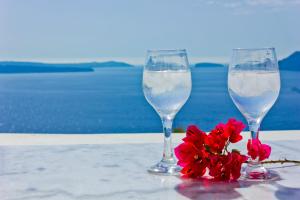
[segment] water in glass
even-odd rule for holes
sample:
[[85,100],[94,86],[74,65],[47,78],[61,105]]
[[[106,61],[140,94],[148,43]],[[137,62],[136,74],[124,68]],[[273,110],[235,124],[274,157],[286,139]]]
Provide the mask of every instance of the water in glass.
[[164,138],[164,146],[163,157],[160,162],[150,168],[148,171],[152,173],[168,175],[176,174],[180,171],[180,167],[176,165],[176,160],[173,155],[173,150],[171,141],[172,125],[174,117],[188,99],[190,95],[192,86],[191,79],[191,74],[187,58],[186,50],[158,50],[156,51],[148,51],[146,62],[143,73],[143,89],[145,97],[151,106],[154,108],[161,118],[163,126]]

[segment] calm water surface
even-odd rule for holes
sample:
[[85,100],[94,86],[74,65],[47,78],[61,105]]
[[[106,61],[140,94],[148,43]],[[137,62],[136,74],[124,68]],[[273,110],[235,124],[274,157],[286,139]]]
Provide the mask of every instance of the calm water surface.
[[[144,132],[161,132],[161,124],[158,116],[144,98],[142,88],[142,69],[137,68],[103,68],[95,72],[79,73],[18,74],[0,75],[0,132],[39,133],[121,133]],[[227,91],[227,70],[222,68],[192,69],[193,87],[191,97],[177,115],[173,126],[185,128],[189,124],[196,124],[206,131],[210,130],[219,122],[224,122],[232,116],[243,121],[243,118],[232,102]],[[282,71],[281,76],[282,84],[279,99],[264,119],[261,129],[270,130],[300,129],[300,72],[294,72]]]

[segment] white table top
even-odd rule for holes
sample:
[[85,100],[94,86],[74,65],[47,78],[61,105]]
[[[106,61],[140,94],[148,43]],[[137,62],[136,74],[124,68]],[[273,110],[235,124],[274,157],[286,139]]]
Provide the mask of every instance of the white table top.
[[[161,134],[124,134],[94,135],[60,135],[0,134],[0,200],[36,200],[40,199],[59,200],[68,200],[131,199],[233,199],[295,199],[300,200],[300,167],[293,164],[280,165],[280,164],[265,166],[280,175],[276,179],[263,182],[253,182],[245,180],[229,183],[218,183],[210,181],[201,181],[183,180],[179,177],[169,176],[160,176],[148,174],[146,168],[160,159],[162,151],[162,143],[163,139]],[[271,159],[287,158],[300,160],[300,131],[274,131],[261,133],[261,139],[272,146],[272,152]],[[184,135],[180,134],[174,134],[174,141],[176,145]],[[246,137],[243,143],[237,146],[245,151]],[[250,134],[244,132],[245,136]]]

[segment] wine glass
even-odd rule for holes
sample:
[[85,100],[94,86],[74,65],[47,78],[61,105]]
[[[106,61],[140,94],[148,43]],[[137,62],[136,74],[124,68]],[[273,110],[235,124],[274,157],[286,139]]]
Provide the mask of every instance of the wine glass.
[[164,136],[164,147],[163,156],[160,162],[148,169],[148,172],[152,173],[168,175],[177,174],[181,168],[176,164],[176,160],[173,155],[173,150],[171,141],[172,125],[174,117],[188,99],[190,95],[192,86],[191,79],[191,73],[188,62],[186,50],[149,50],[147,53],[146,63],[144,67],[143,76],[143,89],[144,95],[150,105],[153,107],[160,117],[162,121]]
[[[280,75],[276,56],[274,48],[259,48],[257,49],[233,49],[232,58],[228,73],[228,87],[229,93],[234,103],[246,119],[247,120],[252,139],[258,139],[259,135],[259,130],[261,122],[264,117],[274,104],[279,95],[280,87]],[[264,179],[268,178],[268,172],[262,165],[258,159],[253,160],[251,159],[245,170],[246,177],[252,179]]]

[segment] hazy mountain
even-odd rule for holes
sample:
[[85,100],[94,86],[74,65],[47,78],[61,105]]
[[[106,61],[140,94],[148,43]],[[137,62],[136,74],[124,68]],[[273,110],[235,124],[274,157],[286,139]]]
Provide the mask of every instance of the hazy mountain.
[[48,73],[67,72],[92,72],[95,70],[92,68],[77,67],[52,64],[34,63],[20,62],[0,62],[0,73]]
[[132,67],[134,66],[124,62],[111,61],[107,61],[109,62],[99,62],[85,63],[79,64],[81,65],[85,65],[93,68],[102,67]]
[[109,67],[132,67],[132,65],[122,62],[111,61],[107,62],[102,62],[80,63],[51,63],[29,62],[18,62],[2,61],[4,62],[0,62],[0,73],[39,73],[60,72],[91,72],[95,70],[92,68]]
[[214,63],[197,63],[193,66],[196,67],[200,67],[198,68],[202,67],[200,68],[213,67],[224,67],[225,65],[224,64]]
[[297,51],[295,52],[286,58],[283,59],[279,61],[279,66],[281,70],[299,71],[300,71],[300,51]]
[[[296,51],[286,58],[283,59],[278,62],[279,64],[280,70],[298,71],[300,71],[300,51]],[[193,66],[196,67],[202,68],[209,67],[222,67],[226,66],[225,64],[213,63],[197,63]]]
[[[105,62],[76,63],[51,63],[29,62],[24,62],[4,61],[0,61],[0,73],[38,73],[61,72],[90,72],[94,71],[94,68],[111,67],[111,68],[118,67],[132,67],[134,66],[124,62],[111,61]],[[300,71],[300,51],[296,51],[288,57],[281,60],[279,62],[280,69],[283,70]],[[202,63],[198,63],[194,64],[194,67],[198,68],[221,67],[225,67],[225,64],[204,62]]]

